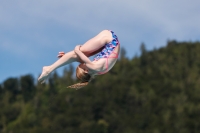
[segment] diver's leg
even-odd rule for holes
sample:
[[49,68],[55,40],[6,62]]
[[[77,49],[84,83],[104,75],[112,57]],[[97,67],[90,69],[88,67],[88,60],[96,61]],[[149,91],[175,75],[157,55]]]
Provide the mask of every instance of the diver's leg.
[[43,69],[42,73],[38,79],[38,81],[43,83],[48,78],[49,74],[55,70],[56,69],[64,65],[70,64],[70,63],[78,61],[78,57],[75,53],[74,51],[69,51],[71,52],[66,53],[59,59],[54,63],[52,65],[48,66],[44,66]]
[[81,46],[80,50],[87,56],[91,56],[99,52],[100,52],[100,51],[106,43],[108,43],[112,41],[112,33],[108,30],[104,30],[97,35],[86,42]]

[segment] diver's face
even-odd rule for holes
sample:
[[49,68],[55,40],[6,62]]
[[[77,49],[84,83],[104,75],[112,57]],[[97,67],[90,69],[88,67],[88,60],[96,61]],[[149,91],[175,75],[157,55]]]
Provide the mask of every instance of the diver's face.
[[86,73],[88,73],[88,69],[86,65],[84,64],[86,63],[81,63],[79,66],[79,68],[84,69],[82,70]]

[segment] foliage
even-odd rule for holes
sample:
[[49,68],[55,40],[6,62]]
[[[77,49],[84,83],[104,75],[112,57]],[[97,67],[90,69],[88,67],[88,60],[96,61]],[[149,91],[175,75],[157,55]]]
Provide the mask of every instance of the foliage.
[[30,74],[17,78],[9,78],[0,85],[0,132],[5,133],[85,133],[200,133],[200,69],[200,42],[183,42],[169,41],[166,47],[149,51],[146,50],[144,44],[141,45],[141,56],[130,59],[126,57],[125,49],[122,48],[122,53],[118,61],[112,70],[108,73],[104,75],[96,77],[87,87],[79,90],[67,89],[67,86],[77,82],[73,74],[74,69],[71,65],[65,68],[61,77],[55,71],[51,76],[47,84],[34,84],[34,79]]

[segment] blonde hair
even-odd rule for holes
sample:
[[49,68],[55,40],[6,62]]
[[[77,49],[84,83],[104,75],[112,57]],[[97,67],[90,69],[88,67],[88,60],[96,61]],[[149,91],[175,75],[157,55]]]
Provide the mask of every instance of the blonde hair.
[[81,88],[87,86],[85,85],[89,85],[87,84],[91,81],[92,77],[90,74],[86,73],[83,69],[78,66],[77,65],[76,72],[76,77],[80,80],[82,81],[79,83],[77,83],[73,85],[66,87],[69,88],[80,89]]

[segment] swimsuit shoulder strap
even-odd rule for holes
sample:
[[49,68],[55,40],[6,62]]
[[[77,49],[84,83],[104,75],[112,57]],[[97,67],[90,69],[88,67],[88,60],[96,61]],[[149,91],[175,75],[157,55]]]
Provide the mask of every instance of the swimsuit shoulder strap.
[[118,53],[112,52],[116,55],[112,57],[110,56],[106,58],[106,71],[104,72],[100,72],[97,74],[104,74],[108,72],[108,58],[118,58]]

